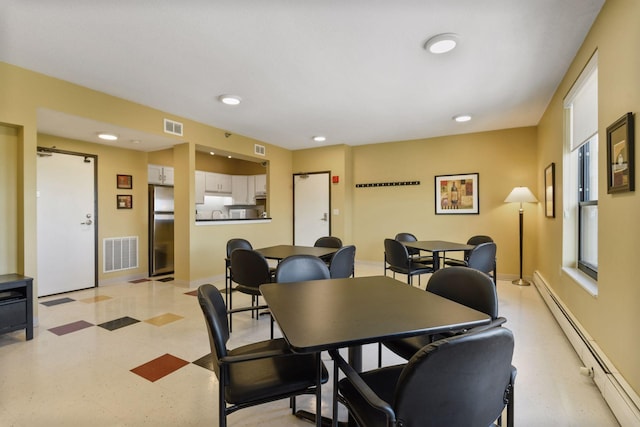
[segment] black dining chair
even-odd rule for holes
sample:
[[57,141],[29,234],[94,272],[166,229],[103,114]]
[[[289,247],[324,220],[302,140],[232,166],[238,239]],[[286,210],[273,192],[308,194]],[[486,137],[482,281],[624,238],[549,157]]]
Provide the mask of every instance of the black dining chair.
[[[422,256],[419,249],[406,247],[411,257],[412,261],[425,264],[433,264],[433,256]],[[405,243],[413,242],[417,241],[417,237],[413,233],[402,232],[395,235],[395,240]]]
[[[450,258],[446,258],[444,261],[445,266],[467,266],[467,262],[471,252],[471,250],[466,250],[468,251],[464,251],[463,259]],[[474,235],[468,239],[466,243],[469,245],[475,246],[484,243],[495,242],[490,236],[484,235]]]
[[[426,287],[426,291],[459,303],[484,313],[491,317],[490,326],[495,327],[507,322],[505,318],[498,315],[498,299],[496,287],[490,277],[477,270],[465,267],[451,267],[437,270],[430,278]],[[466,332],[466,329],[437,335],[422,335],[379,343],[378,366],[382,366],[382,346],[386,347],[394,353],[405,359],[409,359],[421,348],[437,339]]]
[[[514,389],[516,370],[512,365],[514,342],[513,333],[506,328],[496,327],[474,331],[433,342],[421,348],[404,364],[358,373],[334,349],[329,352],[334,361],[334,393],[333,416],[337,418],[337,401],[342,402],[360,426],[421,426],[425,427],[456,426],[488,426],[497,421],[501,425],[501,413],[507,407],[507,426],[514,426]],[[339,370],[347,376],[338,382]]]
[[494,242],[480,243],[472,250],[467,261],[467,267],[478,270],[488,275],[492,278],[494,285],[497,284],[496,257],[497,248]]
[[[317,239],[314,244],[314,247],[335,248],[337,249],[342,247],[343,244],[340,238],[333,236],[325,236]],[[320,257],[325,263],[329,264],[334,254],[331,254]]]
[[230,334],[225,305],[219,290],[212,285],[206,284],[198,287],[198,300],[204,316],[208,332],[211,351],[213,369],[218,381],[219,427],[227,427],[227,415],[244,408],[291,397],[291,407],[295,414],[295,397],[302,394],[316,394],[316,384],[328,382],[328,371],[321,361],[322,377],[317,379],[319,354],[293,354],[284,339],[275,339],[253,343],[229,350],[227,344]]
[[411,285],[413,284],[413,276],[418,275],[420,284],[420,275],[434,272],[433,265],[425,264],[414,262],[410,255],[406,246],[397,240],[388,238],[384,240],[385,253],[385,276],[386,274],[386,270],[392,270],[394,279],[396,273],[407,275],[407,283]]
[[354,276],[354,271],[356,247],[353,245],[350,245],[341,247],[333,256],[329,264],[330,278],[346,278]]
[[229,303],[228,294],[233,291],[232,284],[231,259],[231,254],[234,249],[242,248],[243,249],[253,249],[252,245],[248,240],[241,238],[234,238],[227,241],[226,247],[225,270],[225,302],[228,307]]
[[328,267],[320,258],[310,255],[294,255],[284,259],[277,265],[275,276],[275,282],[280,283],[297,282],[302,281],[330,279],[330,272]]
[[229,328],[232,332],[232,315],[239,312],[250,311],[257,317],[259,310],[269,308],[265,305],[259,305],[259,298],[261,295],[259,288],[261,284],[272,282],[273,277],[267,261],[259,252],[249,249],[237,248],[231,252],[231,274],[233,282],[235,282],[237,291],[251,296],[251,305],[247,307],[237,308],[233,308],[233,292],[228,292],[228,302]]

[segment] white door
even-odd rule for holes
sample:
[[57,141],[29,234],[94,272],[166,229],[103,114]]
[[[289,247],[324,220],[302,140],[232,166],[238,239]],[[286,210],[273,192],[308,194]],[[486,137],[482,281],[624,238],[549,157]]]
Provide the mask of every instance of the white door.
[[44,153],[40,152],[37,161],[37,267],[38,297],[48,295],[96,286],[96,261],[95,256],[96,238],[94,157],[54,152]]
[[302,174],[294,175],[294,244],[304,246],[312,246],[318,238],[330,235],[330,175],[327,171],[322,173]]

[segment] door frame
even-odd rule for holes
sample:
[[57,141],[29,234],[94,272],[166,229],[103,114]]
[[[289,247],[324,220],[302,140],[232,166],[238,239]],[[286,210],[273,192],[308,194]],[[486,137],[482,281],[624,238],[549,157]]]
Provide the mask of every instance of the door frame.
[[295,180],[297,176],[304,176],[322,174],[328,174],[327,184],[328,188],[328,232],[330,237],[332,231],[332,207],[331,203],[332,197],[331,184],[332,176],[330,170],[323,171],[307,172],[294,173],[292,176],[292,186],[293,210],[292,217],[293,215],[292,228],[292,243],[295,242],[295,229],[296,219],[295,214],[296,210],[295,189]]
[[94,233],[94,288],[98,286],[99,267],[98,262],[99,258],[98,231],[99,226],[98,201],[98,156],[95,154],[75,152],[73,151],[58,149],[54,147],[52,148],[37,146],[37,152],[48,153],[55,153],[67,155],[72,155],[87,158],[92,158],[94,167],[93,170],[93,187],[94,191],[93,198],[93,207],[94,213],[93,217]]

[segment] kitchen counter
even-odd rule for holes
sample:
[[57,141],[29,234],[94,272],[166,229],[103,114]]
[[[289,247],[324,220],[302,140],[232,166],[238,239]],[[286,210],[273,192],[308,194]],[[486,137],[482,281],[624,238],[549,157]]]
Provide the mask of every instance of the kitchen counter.
[[273,219],[269,217],[267,218],[256,218],[234,219],[227,218],[223,219],[196,219],[196,225],[199,226],[220,225],[243,224],[270,223]]

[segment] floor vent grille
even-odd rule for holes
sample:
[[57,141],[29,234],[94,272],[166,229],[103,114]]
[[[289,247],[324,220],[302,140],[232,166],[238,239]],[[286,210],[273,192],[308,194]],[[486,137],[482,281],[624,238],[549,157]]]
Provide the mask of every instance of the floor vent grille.
[[126,237],[108,238],[104,239],[103,253],[104,257],[103,264],[105,273],[136,268],[138,267],[138,236],[132,236],[130,237]]

